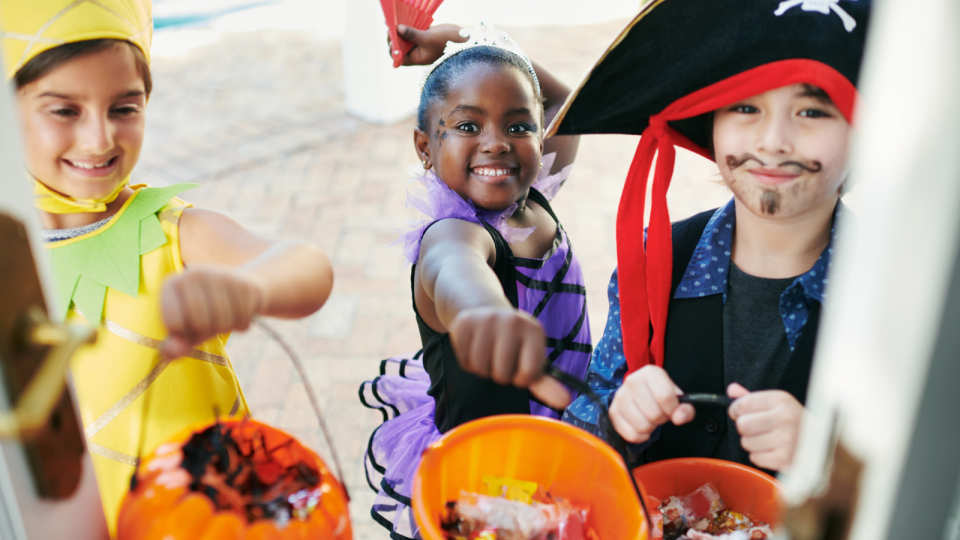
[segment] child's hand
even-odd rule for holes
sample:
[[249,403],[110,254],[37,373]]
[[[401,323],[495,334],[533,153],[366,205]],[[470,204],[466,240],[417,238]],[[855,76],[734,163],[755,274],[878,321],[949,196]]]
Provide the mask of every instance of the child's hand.
[[188,354],[193,347],[216,335],[235,330],[246,330],[262,306],[262,294],[260,288],[246,275],[234,268],[207,266],[187,270],[182,274],[165,281],[161,295],[161,305],[163,320],[169,331],[169,336],[162,346],[162,353],[169,358],[177,358]]
[[672,381],[666,371],[656,366],[650,365],[642,368],[626,377],[623,384],[616,392],[610,407],[610,417],[614,428],[628,442],[637,443],[646,442],[657,427],[670,421],[678,426],[690,422],[695,416],[693,405],[680,403],[677,396],[683,393]]
[[[426,30],[420,30],[404,25],[398,25],[397,32],[400,37],[415,44],[404,58],[402,65],[406,66],[417,65],[430,65],[441,57],[448,41],[461,42],[466,41],[459,33],[460,27],[450,24],[435,25]],[[388,37],[388,41],[392,58],[393,46]]]
[[786,469],[791,465],[799,436],[800,426],[804,408],[791,394],[781,390],[773,390],[750,392],[740,385],[733,382],[727,389],[728,396],[736,399],[729,409],[730,418],[735,421],[740,434],[742,447],[749,452],[751,461],[759,467],[779,471]]
[[520,388],[527,388],[543,402],[555,409],[562,409],[569,405],[570,397],[565,388],[553,378],[544,376],[544,368],[546,364],[545,345],[545,334],[539,322],[529,314],[512,308],[492,307],[479,307],[461,310],[449,325],[451,342],[460,364],[465,371],[484,378],[489,378],[502,385],[511,384]]

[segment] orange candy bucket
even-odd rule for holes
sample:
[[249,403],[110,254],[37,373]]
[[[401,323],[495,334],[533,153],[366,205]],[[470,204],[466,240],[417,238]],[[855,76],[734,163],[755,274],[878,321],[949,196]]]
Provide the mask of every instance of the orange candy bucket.
[[590,504],[588,523],[601,540],[646,540],[648,536],[646,521],[622,460],[615,451],[599,439],[577,427],[547,418],[525,415],[501,415],[469,422],[450,431],[425,451],[414,480],[412,496],[414,514],[423,540],[442,540],[446,539],[439,523],[448,502],[457,500],[461,491],[482,492],[481,479],[484,474],[535,482],[547,489],[551,494],[579,503]]
[[672,496],[686,496],[709,482],[713,484],[728,507],[747,516],[755,522],[761,521],[776,529],[782,523],[781,512],[782,491],[780,484],[773,478],[756,469],[732,462],[706,458],[681,458],[656,462],[633,469],[633,474],[646,497],[647,507],[652,511],[656,510],[659,501]]
[[311,464],[320,475],[318,487],[322,492],[319,505],[306,521],[292,519],[282,528],[267,519],[248,524],[246,517],[233,511],[217,511],[206,496],[192,492],[187,487],[191,477],[180,467],[183,457],[182,447],[193,435],[210,427],[214,423],[200,423],[185,430],[147,456],[139,467],[137,488],[126,495],[121,507],[118,520],[118,540],[351,540],[352,533],[347,504],[347,496],[342,486],[320,457],[287,433],[252,419],[222,418],[217,423],[239,440],[261,442],[263,450],[271,455],[273,462],[286,467],[301,463]]

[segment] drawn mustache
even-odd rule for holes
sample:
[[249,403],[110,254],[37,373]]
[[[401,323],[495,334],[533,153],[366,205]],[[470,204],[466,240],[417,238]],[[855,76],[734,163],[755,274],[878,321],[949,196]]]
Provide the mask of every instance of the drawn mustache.
[[[822,168],[821,162],[813,160],[805,160],[801,161],[786,161],[775,165],[780,168],[793,166],[805,171],[813,173],[821,172]],[[739,157],[731,155],[726,155],[726,163],[730,169],[732,171],[742,166],[749,161],[755,161],[763,167],[767,166],[764,162],[754,155],[750,153],[745,153]]]

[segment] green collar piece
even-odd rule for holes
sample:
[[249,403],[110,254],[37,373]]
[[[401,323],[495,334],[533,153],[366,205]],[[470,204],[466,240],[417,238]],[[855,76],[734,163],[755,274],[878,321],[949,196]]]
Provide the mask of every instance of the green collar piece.
[[140,275],[140,256],[151,252],[168,243],[157,214],[172,198],[187,190],[198,187],[197,184],[181,183],[162,188],[142,188],[133,195],[133,199],[117,220],[98,233],[88,238],[50,249],[55,285],[60,302],[58,312],[59,320],[63,320],[71,305],[75,305],[92,326],[98,326],[101,319],[108,286],[135,298],[138,294]]

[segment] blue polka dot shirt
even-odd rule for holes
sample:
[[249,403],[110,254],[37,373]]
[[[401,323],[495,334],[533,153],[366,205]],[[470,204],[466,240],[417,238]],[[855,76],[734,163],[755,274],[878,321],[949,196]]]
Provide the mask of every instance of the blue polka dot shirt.
[[[735,206],[732,198],[726,205],[718,209],[708,222],[673,298],[693,298],[721,294],[725,304],[727,293],[727,277],[731,261],[731,251],[735,221]],[[620,312],[618,275],[615,269],[608,287],[609,312],[603,335],[594,350],[585,381],[608,406],[627,373],[627,363],[623,351]],[[780,312],[791,350],[795,348],[814,302],[822,303],[826,296],[827,277],[831,264],[835,232],[833,227],[830,242],[811,269],[797,278],[783,293],[780,300]],[[601,436],[596,428],[599,408],[585,396],[581,396],[565,410],[563,420]],[[833,223],[843,211],[843,203],[838,203]],[[655,435],[647,444],[657,440]]]

